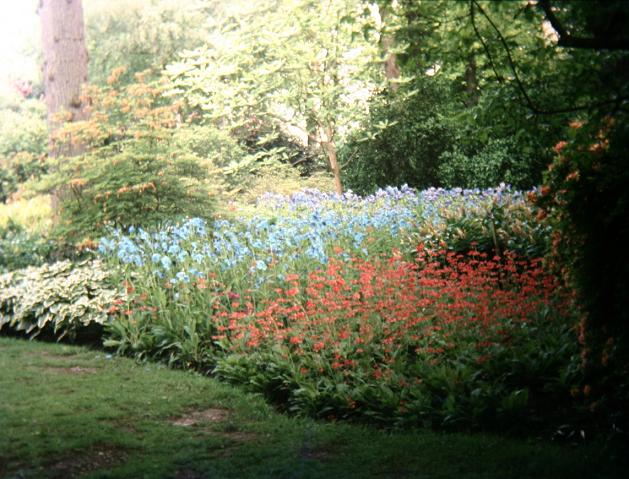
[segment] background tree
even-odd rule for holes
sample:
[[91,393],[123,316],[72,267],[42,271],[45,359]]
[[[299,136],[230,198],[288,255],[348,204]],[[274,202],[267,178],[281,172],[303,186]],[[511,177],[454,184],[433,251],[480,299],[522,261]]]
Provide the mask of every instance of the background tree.
[[[84,31],[83,12],[81,0],[41,0],[39,8],[42,30],[44,88],[48,117],[48,123],[51,134],[62,124],[55,115],[64,111],[68,114],[62,118],[67,121],[72,121],[84,119],[86,115],[85,105],[81,98],[81,88],[88,80],[88,59]],[[58,152],[53,149],[50,153],[55,156]]]
[[[366,109],[365,99],[383,73],[379,66],[377,38],[370,38],[370,18],[362,16],[364,5],[350,0],[333,0],[325,2],[259,0],[223,22],[211,37],[208,47],[184,54],[182,61],[168,67],[177,92],[183,94],[191,108],[203,116],[204,121],[236,131],[244,126],[248,131],[256,124],[271,125],[274,132],[285,131],[309,140],[309,146],[318,150],[334,175],[336,190],[342,192],[340,165],[337,158],[338,143]],[[262,142],[273,137],[261,137]]]
[[158,77],[165,66],[175,60],[179,52],[185,49],[194,49],[204,44],[209,31],[209,19],[219,11],[218,2],[211,0],[162,0],[158,2],[143,0],[91,0],[85,3],[85,23],[87,46],[89,53],[89,74],[91,83],[103,86],[114,68],[124,67],[124,72],[118,80],[123,83],[133,83],[134,74],[150,70],[153,77]]
[[[485,187],[505,181],[519,188],[529,188],[541,182],[542,172],[553,156],[548,145],[556,142],[564,128],[560,121],[531,122],[529,110],[510,81],[512,74],[504,55],[504,50],[493,28],[476,7],[473,11],[469,3],[443,0],[428,2],[381,2],[381,8],[395,19],[395,42],[398,47],[397,59],[403,77],[415,79],[410,82],[402,82],[403,96],[394,100],[384,95],[372,97],[371,118],[342,150],[342,163],[348,163],[347,180],[356,190],[371,191],[378,187],[405,181],[415,187],[443,186]],[[506,29],[505,35],[509,44],[517,46],[512,53],[534,87],[535,94],[554,103],[558,97],[554,88],[547,92],[541,90],[545,76],[554,78],[558,68],[551,62],[541,22],[533,26],[528,10],[515,10],[499,2],[484,2],[482,7]],[[422,133],[413,133],[413,129],[421,129]],[[425,106],[417,110],[418,102]]]

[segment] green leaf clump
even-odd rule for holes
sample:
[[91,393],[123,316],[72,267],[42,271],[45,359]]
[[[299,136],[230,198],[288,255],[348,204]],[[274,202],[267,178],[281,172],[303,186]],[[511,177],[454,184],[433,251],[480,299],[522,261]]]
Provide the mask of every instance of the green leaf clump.
[[121,298],[120,293],[108,283],[110,276],[99,261],[85,261],[75,264],[67,260],[53,264],[27,268],[0,275],[0,330],[6,328],[15,332],[22,332],[31,337],[36,337],[42,333],[51,334],[58,339],[68,336],[72,338],[83,329],[96,325],[104,325],[108,319],[107,307]]

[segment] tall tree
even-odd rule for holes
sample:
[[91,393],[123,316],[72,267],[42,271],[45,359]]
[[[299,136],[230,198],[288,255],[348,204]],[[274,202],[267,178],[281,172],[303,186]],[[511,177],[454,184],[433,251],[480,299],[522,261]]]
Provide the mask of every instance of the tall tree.
[[[81,98],[81,87],[88,81],[88,57],[86,48],[84,31],[83,10],[81,0],[41,0],[39,6],[39,12],[41,20],[44,63],[43,64],[45,99],[48,116],[48,124],[51,138],[62,122],[58,115],[64,111],[68,114],[61,119],[67,121],[74,121],[85,119],[87,113]],[[57,156],[60,152],[57,148],[51,145],[50,155]],[[72,153],[71,149],[65,153]]]
[[264,122],[280,129],[299,129],[325,160],[334,176],[336,192],[342,193],[341,168],[337,156],[338,144],[360,117],[366,114],[366,99],[383,77],[376,41],[371,37],[373,18],[362,15],[363,5],[356,0],[330,0],[323,2],[308,0],[259,0],[245,3],[241,11],[225,19],[211,36],[208,46],[182,55],[182,61],[167,67],[178,93],[182,93],[189,105],[201,113],[205,121],[224,128],[244,125],[250,130],[252,122]]
[[392,92],[398,91],[399,83],[398,83],[401,73],[397,59],[397,55],[395,51],[395,43],[394,28],[390,28],[395,23],[391,21],[392,13],[392,6],[388,4],[384,4],[379,8],[382,26],[381,31],[380,42],[384,57],[384,66],[385,76],[389,82],[389,86]]

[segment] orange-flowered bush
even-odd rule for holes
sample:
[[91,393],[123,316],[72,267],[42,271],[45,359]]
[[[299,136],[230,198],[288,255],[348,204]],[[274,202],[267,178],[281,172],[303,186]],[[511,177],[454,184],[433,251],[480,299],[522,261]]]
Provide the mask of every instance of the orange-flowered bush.
[[58,172],[52,179],[50,186],[60,192],[60,218],[58,226],[59,233],[75,243],[100,232],[109,226],[126,228],[133,225],[148,225],[181,215],[206,216],[212,207],[209,183],[205,181],[210,173],[199,157],[189,151],[174,147],[172,139],[181,121],[181,105],[164,95],[167,87],[159,83],[146,83],[142,75],[136,75],[137,82],[124,86],[117,86],[118,72],[114,72],[106,87],[91,86],[85,89],[83,103],[89,105],[87,119],[68,123],[55,133],[54,142],[59,152],[72,152],[73,156],[60,156]]
[[629,163],[627,154],[629,134],[629,127],[623,112],[611,116],[571,122],[568,140],[558,142],[555,147],[556,158],[547,171],[544,186],[536,200],[554,227],[551,258],[556,268],[578,292],[584,311],[581,317],[579,338],[584,379],[578,390],[588,410],[594,412],[597,421],[614,431],[626,431],[629,424],[627,405],[629,401],[629,271],[629,187]]

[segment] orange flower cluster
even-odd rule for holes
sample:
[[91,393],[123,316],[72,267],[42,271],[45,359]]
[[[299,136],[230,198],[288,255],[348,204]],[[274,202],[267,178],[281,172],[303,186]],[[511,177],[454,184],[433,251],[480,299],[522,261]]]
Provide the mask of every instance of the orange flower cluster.
[[[521,260],[510,254],[501,257],[488,258],[485,254],[474,251],[465,256],[449,252],[429,253],[419,247],[417,262],[408,262],[396,257],[373,261],[354,259],[350,261],[332,260],[325,270],[312,271],[305,278],[294,274],[288,277],[288,287],[275,289],[275,296],[256,306],[251,298],[241,298],[237,303],[225,304],[217,302],[211,320],[219,332],[212,339],[228,341],[234,351],[248,351],[285,346],[298,356],[325,355],[330,360],[326,363],[336,370],[351,369],[357,360],[369,354],[374,364],[374,375],[379,375],[382,367],[395,361],[400,355],[433,356],[437,362],[441,354],[452,348],[463,338],[474,343],[479,351],[509,340],[508,323],[529,321],[533,315],[554,301],[559,286],[556,279],[543,271],[540,260]],[[567,315],[567,301],[561,307]]]

